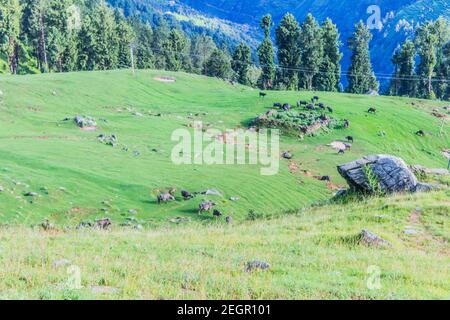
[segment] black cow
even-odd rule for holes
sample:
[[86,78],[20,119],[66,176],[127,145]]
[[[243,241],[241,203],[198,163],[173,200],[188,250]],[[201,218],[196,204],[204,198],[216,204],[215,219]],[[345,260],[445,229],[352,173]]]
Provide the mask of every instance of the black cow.
[[267,96],[267,94],[263,92],[261,92],[258,94],[260,95],[258,96],[263,98]]
[[416,136],[417,135],[422,137],[425,136],[425,132],[422,130],[420,130],[416,132]]
[[346,138],[348,142],[354,143],[354,138],[351,136],[347,136]]
[[378,111],[374,108],[369,108],[368,111],[368,113],[373,113],[374,114]]
[[331,107],[327,107],[327,110],[331,113],[335,112],[334,111]]

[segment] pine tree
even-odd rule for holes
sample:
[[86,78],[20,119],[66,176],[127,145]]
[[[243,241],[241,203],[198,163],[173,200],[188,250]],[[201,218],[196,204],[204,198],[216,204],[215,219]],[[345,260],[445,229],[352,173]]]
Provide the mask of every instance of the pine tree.
[[5,52],[8,59],[8,65],[12,74],[16,74],[19,63],[19,48],[20,24],[22,11],[18,0],[0,0],[0,45],[3,52]]
[[116,10],[115,13],[116,32],[118,47],[118,68],[127,68],[131,67],[131,55],[130,46],[134,45],[135,40],[136,36],[133,29],[130,24],[126,21],[124,16],[120,11]]
[[315,84],[314,85],[318,90],[325,91],[338,91],[340,88],[340,81],[341,67],[340,62],[343,56],[343,55],[340,51],[340,47],[342,44],[340,40],[340,35],[336,25],[332,21],[331,19],[327,19],[323,24],[321,28],[322,29],[323,57],[322,63],[320,68],[321,72],[317,74],[314,80]]
[[420,59],[420,63],[418,67],[418,76],[421,78],[418,85],[418,93],[420,97],[432,99],[435,98],[435,94],[433,90],[432,81],[433,72],[437,62],[436,51],[436,47],[438,40],[434,30],[434,24],[431,22],[427,22],[420,26],[416,31],[416,36],[415,41],[418,48],[418,52]]
[[231,66],[236,75],[237,82],[244,85],[248,85],[249,83],[248,75],[248,71],[251,65],[251,50],[248,46],[243,43],[237,46],[233,55],[232,59]]
[[[302,31],[300,35],[299,42],[302,52],[301,51],[300,76],[300,87],[307,90],[313,90],[313,80],[319,73],[323,57],[323,45],[321,31],[320,27],[312,15],[308,14],[301,26]],[[326,61],[326,66],[329,67],[328,63],[331,61]]]
[[378,91],[379,86],[372,68],[369,49],[369,44],[372,38],[372,35],[364,23],[361,21],[354,27],[357,28],[348,42],[350,50],[352,50],[351,64],[348,73],[348,80],[349,84],[347,90],[349,93],[365,94],[372,90]]
[[155,58],[155,69],[166,69],[166,64],[164,50],[164,46],[169,36],[170,32],[168,25],[164,18],[158,17],[155,23],[156,27],[154,29],[152,46]]
[[144,24],[137,20],[138,21],[134,20],[133,25],[134,31],[136,35],[136,47],[135,49],[136,65],[138,69],[149,69],[154,68],[154,56],[152,47],[153,37],[153,30],[149,24]]
[[164,43],[163,47],[164,55],[165,59],[166,69],[172,71],[179,71],[187,67],[184,65],[185,61],[185,57],[188,53],[187,50],[188,46],[188,42],[185,36],[181,30],[173,29],[169,34],[168,39]]
[[223,79],[228,79],[230,76],[232,70],[231,69],[230,59],[224,51],[219,49],[215,49],[205,64],[205,70],[207,76],[215,77]]
[[450,84],[444,80],[448,78],[448,74],[446,74],[447,65],[448,61],[445,61],[444,51],[444,47],[450,40],[450,24],[447,20],[441,17],[434,22],[433,31],[436,36],[437,40],[436,47],[436,64],[434,72],[436,80],[433,83],[433,89],[435,93],[437,98],[444,99],[446,94],[447,88]]
[[204,73],[205,62],[209,59],[213,51],[217,49],[216,45],[211,37],[206,35],[195,35],[192,39],[191,44],[191,48],[190,53],[192,58],[193,70],[194,73],[200,74]]
[[413,97],[416,95],[415,82],[415,57],[416,53],[414,43],[407,39],[401,47],[397,48],[391,60],[394,65],[395,69],[391,83],[389,91],[391,95],[408,96]]
[[299,42],[301,30],[295,18],[292,14],[289,13],[284,16],[276,30],[276,43],[278,47],[278,60],[280,65],[280,69],[277,75],[277,84],[280,88],[284,88],[290,90],[294,90],[298,89],[298,69],[300,65],[301,52],[300,51]]
[[261,20],[261,27],[264,31],[265,36],[263,41],[258,49],[258,53],[259,61],[262,71],[260,81],[260,87],[265,90],[271,88],[272,88],[274,80],[275,74],[274,52],[273,43],[271,39],[270,32],[273,25],[272,19],[271,15],[265,15]]
[[83,26],[80,32],[80,39],[79,46],[80,56],[79,63],[82,69],[91,70],[106,70],[118,68],[119,52],[119,39],[116,33],[116,23],[114,14],[108,6],[103,1],[91,8],[89,15],[84,18]]

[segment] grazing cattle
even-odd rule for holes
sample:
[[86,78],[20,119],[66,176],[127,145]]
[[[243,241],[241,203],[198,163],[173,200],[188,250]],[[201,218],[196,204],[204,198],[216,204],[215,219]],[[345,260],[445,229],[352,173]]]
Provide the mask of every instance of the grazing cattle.
[[313,100],[318,101],[319,101],[320,98],[318,96],[314,96],[313,99]]
[[328,112],[333,113],[334,111],[331,107],[327,107]]
[[204,201],[206,202],[202,202],[199,206],[199,214],[203,213],[204,212],[210,212],[216,205],[217,204],[211,201]]
[[263,92],[261,92],[258,94],[260,95],[258,96],[263,98],[267,96],[267,94]]
[[331,177],[329,176],[317,176],[316,179],[320,181],[324,181],[331,182]]
[[282,108],[282,104],[280,103],[274,103],[273,106],[275,108]]
[[190,192],[183,190],[182,189],[181,194],[184,200],[188,200],[193,198],[194,197]]
[[354,143],[352,142],[354,142],[354,138],[351,136],[347,136],[346,138],[348,142]]
[[425,132],[422,130],[420,130],[416,132],[416,136],[417,135],[422,137],[425,136]]
[[345,129],[348,129],[350,125],[350,124],[349,120],[345,119],[344,122],[344,124],[343,125]]
[[325,105],[323,103],[319,103],[318,106],[320,109],[325,110]]
[[345,154],[345,149],[339,149],[338,152],[338,154]]
[[305,109],[313,111],[316,110],[315,106],[313,104],[309,104],[305,106]]
[[285,111],[289,111],[291,108],[290,104],[286,103],[282,106],[282,109]]
[[158,204],[165,203],[173,201],[175,201],[175,197],[172,194],[168,193],[162,193],[158,195],[157,200]]
[[346,150],[350,150],[352,146],[352,145],[348,143],[344,143]]
[[112,224],[112,223],[111,219],[107,218],[105,218],[96,221],[96,225],[99,229],[103,230],[107,230]]
[[215,209],[213,212],[213,216],[216,217],[221,217],[223,215],[222,212],[218,211],[220,210]]
[[368,113],[373,113],[374,114],[378,111],[374,108],[369,108],[368,111]]

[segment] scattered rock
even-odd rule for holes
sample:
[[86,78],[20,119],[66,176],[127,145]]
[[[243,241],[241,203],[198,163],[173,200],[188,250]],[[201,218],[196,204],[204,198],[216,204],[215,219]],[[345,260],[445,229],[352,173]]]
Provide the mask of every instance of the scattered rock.
[[225,220],[227,224],[231,225],[233,222],[233,218],[231,216],[227,216]]
[[417,175],[425,174],[438,175],[442,176],[450,174],[449,170],[448,170],[444,168],[427,168],[420,165],[414,165],[412,166],[411,167],[412,171]]
[[38,195],[38,193],[34,192],[28,192],[23,195],[26,197],[37,197]]
[[411,235],[417,234],[418,233],[417,230],[416,230],[412,228],[408,228],[404,230],[404,234]]
[[410,192],[422,192],[433,187],[425,184],[420,184],[415,176],[402,159],[389,155],[370,155],[358,160],[339,166],[338,171],[347,182],[353,191],[368,193],[372,193],[376,190],[372,190],[374,180],[370,184],[366,171],[370,169],[371,176],[377,183],[382,192],[388,193],[409,191]]
[[137,210],[133,209],[132,209],[128,210],[129,215],[130,214],[133,214],[134,215],[138,213]]
[[366,230],[362,230],[361,235],[360,233],[359,240],[361,244],[368,246],[382,246],[389,245],[389,242],[383,239],[377,235]]
[[282,157],[285,159],[290,160],[293,158],[293,155],[287,151],[286,151],[282,153]]
[[118,137],[114,134],[110,135],[106,135],[102,134],[98,136],[98,140],[102,143],[106,145],[108,145],[114,147],[118,144]]
[[234,201],[238,201],[241,199],[238,197],[230,197],[230,201],[236,202]]
[[175,217],[177,218],[173,218],[169,220],[172,223],[179,224],[185,222],[189,222],[190,220],[190,218],[184,217]]
[[246,272],[261,271],[265,271],[270,269],[270,264],[269,264],[266,262],[258,260],[253,260],[255,261],[248,262],[246,265],[245,270]]
[[4,191],[4,189],[1,185],[0,188],[0,193]]
[[93,117],[87,116],[76,116],[74,119],[75,123],[81,128],[97,127],[97,123],[96,121]]
[[64,266],[71,265],[71,261],[66,259],[61,259],[53,261],[52,265],[55,269],[56,268]]
[[106,286],[92,286],[91,289],[92,293],[95,294],[115,294],[120,292],[120,289],[114,287]]
[[201,193],[204,195],[212,195],[221,197],[223,196],[218,190],[214,189],[209,189],[206,191]]

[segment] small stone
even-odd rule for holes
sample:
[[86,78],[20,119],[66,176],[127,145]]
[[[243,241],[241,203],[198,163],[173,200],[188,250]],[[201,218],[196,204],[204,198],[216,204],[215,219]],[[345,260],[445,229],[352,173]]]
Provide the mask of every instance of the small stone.
[[134,215],[138,213],[137,210],[133,209],[132,209],[128,210],[129,215],[130,214],[133,214]]
[[1,185],[0,188],[0,193],[4,191],[4,189]]
[[361,234],[360,235],[360,242],[365,245],[370,246],[382,246],[387,245],[390,243],[377,235],[366,230],[362,230]]
[[35,197],[39,195],[35,192],[28,192],[24,194],[24,196],[29,197]]
[[71,263],[71,261],[66,259],[61,259],[53,261],[52,265],[55,269],[56,268],[63,266],[70,265]]
[[417,230],[411,229],[406,229],[405,228],[404,233],[408,235],[413,235],[418,233]]
[[253,260],[255,261],[248,262],[246,265],[245,270],[246,272],[259,271],[265,271],[270,269],[270,264],[269,264],[266,262],[258,260]]
[[226,223],[228,224],[232,224],[233,222],[233,218],[231,216],[227,216],[225,219]]
[[119,293],[120,291],[120,289],[114,287],[104,286],[92,286],[91,289],[92,293],[97,294],[112,294]]
[[284,159],[291,160],[293,158],[292,154],[286,151],[287,152],[283,152],[282,155],[282,156]]
[[233,201],[238,201],[241,199],[238,197],[230,197],[230,200]]

